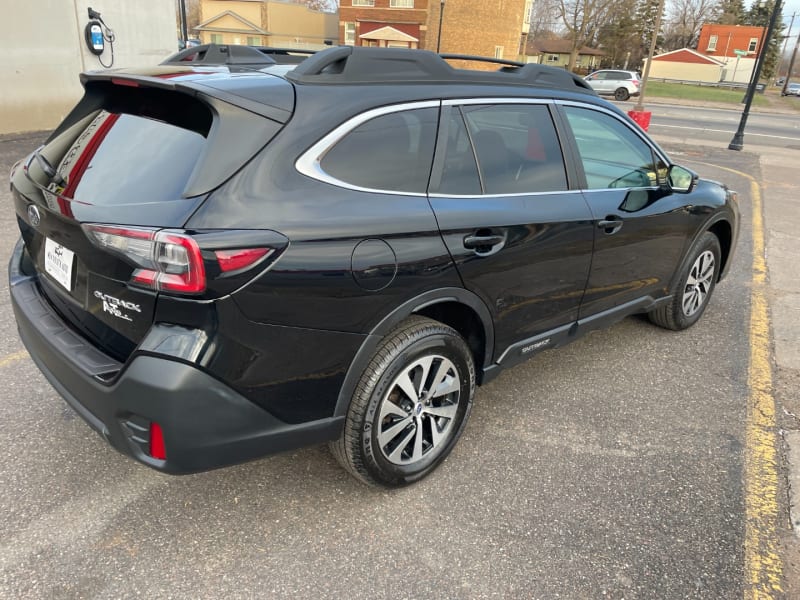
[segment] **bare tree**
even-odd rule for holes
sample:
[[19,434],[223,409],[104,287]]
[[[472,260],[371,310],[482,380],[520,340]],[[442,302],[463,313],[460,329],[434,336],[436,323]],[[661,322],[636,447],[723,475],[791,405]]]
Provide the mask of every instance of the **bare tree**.
[[561,28],[559,13],[559,0],[534,0],[530,15],[530,28],[529,37],[532,39],[539,39],[553,36],[557,30]]
[[559,0],[558,9],[559,16],[567,31],[566,38],[571,41],[571,49],[569,62],[567,66],[568,70],[574,70],[580,48],[595,39],[599,30],[608,18],[612,8],[618,0]]
[[685,47],[694,47],[697,42],[702,24],[714,22],[719,12],[719,0],[672,0],[667,10],[667,21],[664,28],[664,49],[669,50],[675,50]]

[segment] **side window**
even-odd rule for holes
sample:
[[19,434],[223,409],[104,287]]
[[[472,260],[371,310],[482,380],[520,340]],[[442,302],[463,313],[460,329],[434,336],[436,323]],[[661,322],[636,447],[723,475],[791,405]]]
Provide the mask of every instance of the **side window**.
[[594,110],[568,106],[564,109],[575,138],[589,189],[641,187],[649,187],[658,185],[659,180],[665,177],[667,166],[659,158],[657,162],[651,147],[620,121],[610,115]]
[[450,111],[447,146],[446,145],[442,177],[438,192],[447,195],[480,195],[482,190],[476,162],[471,143],[461,112],[457,107],[453,107]]
[[563,157],[552,119],[546,105],[505,104],[489,106],[484,105],[464,107],[464,115],[474,148],[485,194],[503,194],[563,191],[568,189]]
[[359,187],[380,190],[425,193],[428,185],[437,128],[438,108],[426,108],[392,113],[377,117],[362,124],[351,131],[324,154],[320,167],[329,175],[343,182]]

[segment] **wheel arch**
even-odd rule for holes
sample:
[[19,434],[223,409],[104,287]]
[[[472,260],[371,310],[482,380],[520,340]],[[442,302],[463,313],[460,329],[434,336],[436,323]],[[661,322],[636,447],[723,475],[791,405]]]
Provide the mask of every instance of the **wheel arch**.
[[478,380],[480,382],[483,369],[488,367],[493,356],[494,342],[494,330],[491,315],[485,303],[473,293],[463,288],[446,288],[427,292],[405,302],[383,318],[366,337],[349,367],[339,392],[334,416],[342,416],[346,414],[351,398],[362,375],[383,338],[405,319],[414,314],[427,317],[443,323],[453,328],[464,338],[474,357]]
[[731,224],[726,219],[719,219],[706,229],[718,237],[721,249],[721,265],[717,281],[721,280],[727,272],[729,267],[729,259],[731,255],[733,239],[733,232]]

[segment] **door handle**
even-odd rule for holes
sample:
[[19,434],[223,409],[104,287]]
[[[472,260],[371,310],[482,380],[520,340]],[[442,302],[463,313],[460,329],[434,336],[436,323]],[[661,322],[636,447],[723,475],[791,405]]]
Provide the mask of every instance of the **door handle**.
[[473,250],[477,256],[489,256],[497,252],[502,249],[506,242],[506,234],[494,234],[486,229],[482,229],[471,235],[467,235],[463,240],[463,246],[468,249]]
[[504,241],[504,237],[501,235],[487,235],[483,236],[477,235],[472,235],[464,238],[463,244],[465,248],[472,249],[476,249],[484,247],[494,246]]
[[623,225],[623,220],[619,217],[609,215],[604,219],[597,222],[597,227],[604,230],[605,234],[613,234],[620,230]]

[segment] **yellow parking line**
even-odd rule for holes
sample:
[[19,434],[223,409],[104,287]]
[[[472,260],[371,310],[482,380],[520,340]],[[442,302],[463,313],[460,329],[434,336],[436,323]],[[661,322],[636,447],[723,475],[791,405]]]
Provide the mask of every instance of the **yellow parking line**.
[[4,357],[0,358],[0,368],[24,358],[28,356],[28,354],[24,349],[15,353],[8,355]]
[[770,326],[766,293],[767,268],[766,263],[761,189],[755,178],[745,173],[717,165],[709,165],[740,175],[750,181],[752,201],[752,224],[753,254],[750,323],[749,330],[750,356],[748,374],[749,396],[747,406],[745,462],[745,576],[744,599],[769,600],[783,594],[781,585],[783,564],[777,549],[777,539],[779,517],[778,494],[778,462],[776,432],[776,415],[770,354]]

